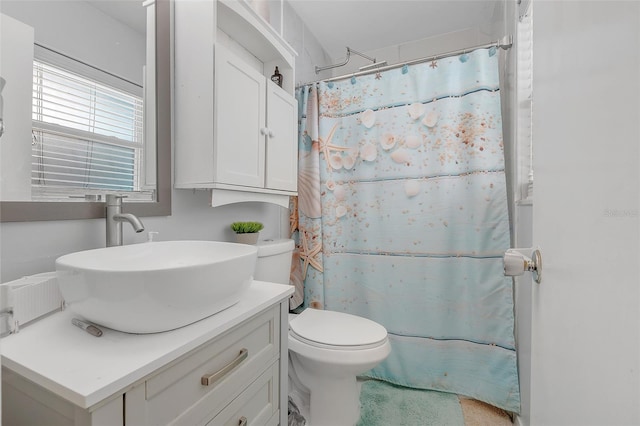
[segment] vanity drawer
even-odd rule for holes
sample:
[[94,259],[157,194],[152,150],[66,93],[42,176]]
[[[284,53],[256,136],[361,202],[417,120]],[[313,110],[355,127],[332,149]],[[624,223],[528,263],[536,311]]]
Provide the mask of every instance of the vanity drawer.
[[278,424],[278,406],[277,402],[279,386],[279,373],[278,363],[274,362],[270,368],[268,369],[213,419],[205,426],[274,426]]
[[[149,425],[174,424],[186,424],[193,425],[205,423],[226,406],[262,373],[279,356],[279,307],[274,307],[241,324],[227,333],[193,351],[145,381],[145,416]],[[207,376],[210,383],[205,385]]]

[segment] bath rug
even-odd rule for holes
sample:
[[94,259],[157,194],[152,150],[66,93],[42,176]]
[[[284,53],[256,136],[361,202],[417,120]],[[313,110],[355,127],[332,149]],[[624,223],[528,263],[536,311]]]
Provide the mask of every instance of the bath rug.
[[458,395],[434,391],[413,389],[394,385],[386,382],[374,380],[368,380],[363,383],[360,395],[361,409],[361,416],[357,426],[424,426],[431,425],[464,426],[464,419]]

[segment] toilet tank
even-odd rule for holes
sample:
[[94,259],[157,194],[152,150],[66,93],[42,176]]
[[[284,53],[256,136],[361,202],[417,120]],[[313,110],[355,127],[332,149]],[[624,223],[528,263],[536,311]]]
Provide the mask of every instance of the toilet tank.
[[293,240],[289,239],[279,239],[277,240],[266,240],[262,241],[257,244],[258,249],[256,266],[254,276],[255,280],[265,281],[284,284],[289,284],[290,271],[292,258],[292,254],[295,245]]

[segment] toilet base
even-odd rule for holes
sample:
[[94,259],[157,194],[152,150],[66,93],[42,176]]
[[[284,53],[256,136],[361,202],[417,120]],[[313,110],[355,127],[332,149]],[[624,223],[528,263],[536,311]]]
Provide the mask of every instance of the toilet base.
[[334,378],[326,380],[319,380],[311,391],[310,398],[310,424],[314,426],[353,426],[358,422],[360,415],[360,407],[358,387],[355,377],[351,377],[343,380],[337,380]]
[[289,353],[289,392],[307,420],[307,426],[353,426],[358,422],[360,414],[360,403],[359,399],[360,387],[357,382],[355,374],[339,377],[335,375],[314,375],[313,380],[306,376],[308,372],[302,370],[295,353]]
[[[310,421],[310,398],[308,392],[303,391],[292,384],[291,378],[289,378],[289,396],[297,406],[301,414],[306,421],[305,426],[314,426]],[[361,391],[362,385],[365,381],[370,379],[364,378],[357,378],[358,398],[359,398]]]

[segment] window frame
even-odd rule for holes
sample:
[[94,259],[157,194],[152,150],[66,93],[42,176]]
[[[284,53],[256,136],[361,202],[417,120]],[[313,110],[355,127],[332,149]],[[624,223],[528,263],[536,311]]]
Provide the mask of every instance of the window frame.
[[[171,97],[172,31],[172,10],[173,5],[171,0],[148,0],[154,8],[155,59],[154,63],[155,83],[155,100],[156,162],[156,202],[136,202],[126,203],[126,211],[140,217],[159,216],[170,216],[172,209],[171,139],[172,135]],[[63,220],[77,220],[105,218],[106,210],[104,202],[85,202],[79,203],[57,202],[0,201],[0,222],[17,222]]]

